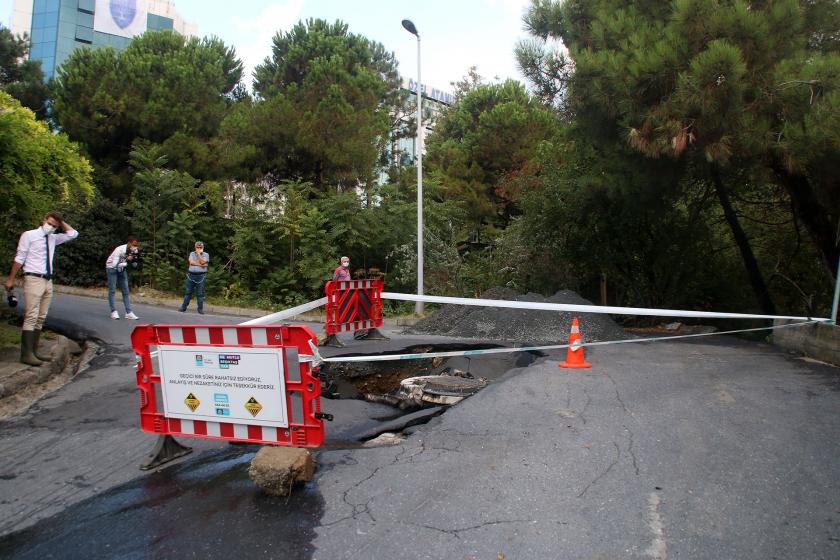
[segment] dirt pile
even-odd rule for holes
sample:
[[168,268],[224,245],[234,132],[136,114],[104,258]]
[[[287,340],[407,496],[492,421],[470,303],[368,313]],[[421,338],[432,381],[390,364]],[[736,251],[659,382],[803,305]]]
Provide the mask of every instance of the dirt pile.
[[[407,332],[415,334],[428,334],[513,342],[549,344],[567,342],[573,317],[579,317],[582,336],[585,342],[628,339],[633,337],[606,314],[590,313],[577,313],[474,306],[446,305],[437,312],[413,325]],[[547,298],[539,294],[531,293],[521,295],[508,288],[495,287],[482,294],[482,299],[489,299],[582,305],[594,305],[571,290],[562,290]]]

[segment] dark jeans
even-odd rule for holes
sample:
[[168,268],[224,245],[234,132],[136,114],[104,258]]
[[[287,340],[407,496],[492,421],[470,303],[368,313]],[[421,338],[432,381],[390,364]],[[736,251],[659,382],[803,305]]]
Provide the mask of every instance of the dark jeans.
[[120,289],[126,314],[131,312],[131,306],[129,296],[128,272],[125,270],[119,271],[116,269],[106,268],[108,283],[108,300],[111,312],[116,311],[115,294],[118,285]]
[[188,272],[185,287],[185,294],[181,309],[186,310],[191,300],[193,292],[195,291],[197,302],[198,310],[203,311],[204,298],[205,292],[205,273],[192,273]]

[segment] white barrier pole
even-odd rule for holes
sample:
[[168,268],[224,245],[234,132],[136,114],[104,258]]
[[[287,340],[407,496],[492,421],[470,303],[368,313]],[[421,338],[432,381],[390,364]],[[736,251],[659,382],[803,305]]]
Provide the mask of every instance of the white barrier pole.
[[770,320],[781,319],[828,321],[830,319],[812,317],[713,312],[674,310],[586,305],[546,303],[468,298],[458,298],[426,295],[420,296],[409,294],[382,292],[381,298],[406,301],[418,301],[421,297],[424,302],[447,304],[505,308],[510,308],[551,311],[566,311],[584,313],[596,313],[622,315],[658,316],[667,317],[693,317],[716,318],[749,319],[766,319]]
[[294,316],[302,313],[316,309],[326,304],[328,298],[324,297],[314,301],[272,314],[240,323],[244,325],[271,324]]

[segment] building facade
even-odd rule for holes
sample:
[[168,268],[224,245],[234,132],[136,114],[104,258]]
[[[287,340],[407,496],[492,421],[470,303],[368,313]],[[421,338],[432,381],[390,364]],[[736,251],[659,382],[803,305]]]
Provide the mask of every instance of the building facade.
[[[455,102],[455,96],[448,92],[423,84],[422,89],[422,103],[424,138],[434,129],[434,125],[443,110]],[[416,145],[416,136],[394,138],[391,142],[391,160],[394,166],[401,167],[414,164],[417,152]],[[416,117],[416,93],[417,89],[416,82],[413,80],[403,81],[403,90],[407,92],[407,103],[408,113],[399,117],[406,129],[410,120]]]
[[12,14],[11,29],[14,34],[28,34],[31,40],[30,59],[39,60],[46,80],[53,77],[57,68],[76,48],[85,47],[93,48],[110,46],[118,50],[125,48],[134,37],[148,30],[172,30],[187,36],[197,35],[196,25],[187,22],[176,12],[174,2],[170,0],[15,0]]

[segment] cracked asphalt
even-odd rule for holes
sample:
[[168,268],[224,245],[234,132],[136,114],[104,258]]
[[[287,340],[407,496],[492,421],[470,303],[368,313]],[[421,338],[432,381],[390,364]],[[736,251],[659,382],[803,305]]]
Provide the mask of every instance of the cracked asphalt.
[[551,358],[509,375],[420,428],[399,446],[365,450],[330,451],[319,454],[319,473],[315,481],[324,499],[324,512],[313,543],[316,558],[526,558],[840,558],[840,446],[833,434],[840,425],[840,378],[838,369],[793,359],[767,345],[726,339],[709,343],[647,343],[598,348],[586,357],[595,364],[591,370],[561,370]]
[[[0,423],[0,452],[7,462],[0,471],[0,558],[95,558],[229,558],[233,555],[283,559],[436,558],[477,559],[552,558],[724,558],[840,558],[840,369],[792,357],[769,345],[722,337],[705,338],[702,342],[648,342],[587,349],[588,370],[558,369],[559,353],[525,367],[512,369],[481,391],[423,425],[408,428],[409,437],[397,446],[370,448],[349,444],[355,429],[368,430],[384,409],[358,401],[323,401],[337,417],[326,433],[342,436],[317,452],[316,478],[286,499],[263,496],[247,479],[247,467],[257,448],[187,440],[197,451],[167,469],[147,474],[135,469],[154,439],[137,431],[130,354],[115,330],[129,325],[111,325],[112,344],[91,370],[14,422]],[[170,311],[143,308],[145,315],[168,321]],[[410,340],[396,335],[387,345],[396,349]],[[211,316],[202,321],[240,322]]]

